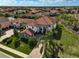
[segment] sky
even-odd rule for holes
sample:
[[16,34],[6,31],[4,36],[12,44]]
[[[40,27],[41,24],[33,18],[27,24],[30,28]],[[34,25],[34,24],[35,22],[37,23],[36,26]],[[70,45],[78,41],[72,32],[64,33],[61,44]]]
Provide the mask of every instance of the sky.
[[79,0],[0,0],[0,6],[79,6]]

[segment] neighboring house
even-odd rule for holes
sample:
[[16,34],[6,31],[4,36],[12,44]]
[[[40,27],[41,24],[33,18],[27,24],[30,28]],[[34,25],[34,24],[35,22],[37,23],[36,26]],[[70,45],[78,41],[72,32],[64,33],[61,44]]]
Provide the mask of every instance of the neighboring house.
[[8,18],[2,17],[0,17],[0,24],[2,29],[4,29],[9,28],[9,27],[11,24]]
[[22,23],[23,21],[23,19],[19,18],[13,20],[10,22],[15,23]]
[[16,29],[20,29],[21,25],[20,27],[20,24],[26,22],[26,29],[24,29],[20,32],[24,33],[25,36],[25,34],[31,36],[32,36],[36,34],[41,34],[46,33],[46,32],[51,30],[52,28],[56,27],[56,19],[52,18],[51,18],[48,16],[43,16],[35,20],[25,21],[23,19],[19,18],[12,20],[11,20],[7,18],[0,18],[1,29],[2,28],[10,28],[12,26],[16,28]]
[[9,21],[9,19],[5,17],[0,17],[0,35],[4,35],[6,30],[9,30],[9,28],[11,24]]
[[20,28],[20,23],[24,22],[23,21],[23,19],[18,18],[10,21],[11,22],[11,26],[16,28]]
[[50,15],[60,14],[61,13],[57,10],[50,10]]

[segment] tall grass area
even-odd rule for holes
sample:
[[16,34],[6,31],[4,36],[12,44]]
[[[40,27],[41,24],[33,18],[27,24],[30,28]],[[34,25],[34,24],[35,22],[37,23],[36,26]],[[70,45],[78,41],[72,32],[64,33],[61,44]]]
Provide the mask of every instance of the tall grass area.
[[59,56],[65,58],[63,57],[67,58],[70,57],[68,58],[73,57],[79,57],[79,38],[78,34],[74,33],[70,30],[64,27],[62,29],[62,34],[61,39],[57,42],[60,43],[64,46],[63,47],[64,51],[59,53]]

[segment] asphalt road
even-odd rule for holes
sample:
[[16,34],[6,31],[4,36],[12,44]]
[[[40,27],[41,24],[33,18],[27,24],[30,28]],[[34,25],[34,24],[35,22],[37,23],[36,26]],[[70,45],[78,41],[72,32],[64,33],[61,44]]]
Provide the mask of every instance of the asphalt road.
[[0,51],[0,58],[10,58],[12,57]]

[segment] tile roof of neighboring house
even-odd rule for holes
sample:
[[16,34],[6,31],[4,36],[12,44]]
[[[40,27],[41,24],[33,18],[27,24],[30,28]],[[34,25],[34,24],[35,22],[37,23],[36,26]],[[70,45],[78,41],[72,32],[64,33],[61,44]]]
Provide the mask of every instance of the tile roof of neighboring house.
[[8,18],[2,17],[0,17],[0,20],[1,28],[5,28],[10,26],[11,24]]
[[10,21],[9,20],[9,19],[5,17],[0,17],[0,22]]
[[49,25],[53,24],[52,19],[47,16],[44,16],[36,20],[36,23],[40,25]]
[[34,34],[28,29],[23,30],[21,33],[24,33],[31,36]]
[[22,23],[23,21],[23,19],[19,18],[16,19],[11,21],[13,23]]
[[0,25],[1,23],[1,28],[5,28],[10,26],[12,24],[9,22],[1,22]]

